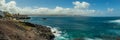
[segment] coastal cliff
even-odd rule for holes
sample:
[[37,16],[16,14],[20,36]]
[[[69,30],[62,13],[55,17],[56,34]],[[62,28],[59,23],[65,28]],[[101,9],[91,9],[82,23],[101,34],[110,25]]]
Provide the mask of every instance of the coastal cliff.
[[0,40],[54,40],[54,36],[55,37],[51,31],[51,29],[47,27],[41,25],[33,24],[28,22],[24,22],[16,20],[10,20],[0,19]]

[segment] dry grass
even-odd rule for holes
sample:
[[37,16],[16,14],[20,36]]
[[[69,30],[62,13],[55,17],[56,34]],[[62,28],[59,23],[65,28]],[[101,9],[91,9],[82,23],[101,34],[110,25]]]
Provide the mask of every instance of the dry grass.
[[29,26],[28,26],[23,23],[18,23],[17,25],[21,27],[22,27],[27,30],[31,30],[33,28]]

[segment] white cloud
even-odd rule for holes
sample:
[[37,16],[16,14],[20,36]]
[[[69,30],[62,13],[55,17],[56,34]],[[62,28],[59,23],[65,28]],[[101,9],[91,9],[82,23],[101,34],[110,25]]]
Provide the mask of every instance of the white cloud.
[[113,8],[109,8],[106,10],[110,13],[114,11],[114,9]]
[[86,2],[81,2],[77,1],[72,3],[75,5],[74,8],[88,8],[90,4]]
[[15,1],[11,1],[7,3],[6,4],[5,0],[0,0],[0,10],[5,11],[7,11],[11,13],[15,13],[26,14],[30,14],[28,15],[34,14],[39,15],[37,14],[42,15],[89,15],[96,12],[97,11],[93,10],[88,9],[88,8],[90,4],[86,2],[80,2],[78,1],[72,3],[75,5],[74,8],[65,8],[58,6],[56,6],[56,7],[52,9],[48,8],[43,8],[41,7],[37,8],[39,7],[35,8],[31,8],[27,7],[23,8],[19,7],[16,6],[16,2]]

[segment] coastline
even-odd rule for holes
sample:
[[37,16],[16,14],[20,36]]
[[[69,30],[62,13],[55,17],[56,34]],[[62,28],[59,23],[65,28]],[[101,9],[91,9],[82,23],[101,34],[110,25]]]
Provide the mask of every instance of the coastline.
[[0,19],[0,40],[54,40],[55,36],[52,32],[50,28],[45,26],[40,25],[27,22],[23,22],[16,20],[17,21],[11,20],[4,20]]

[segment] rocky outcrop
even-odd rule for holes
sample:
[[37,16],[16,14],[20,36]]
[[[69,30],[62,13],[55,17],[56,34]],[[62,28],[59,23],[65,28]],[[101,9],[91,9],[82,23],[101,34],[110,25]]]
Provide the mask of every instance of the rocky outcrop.
[[1,18],[2,18],[1,14],[0,17]]
[[53,35],[50,29],[50,28],[40,25],[34,24],[27,22],[18,22],[11,20],[0,20],[0,40],[53,40],[55,36]]

